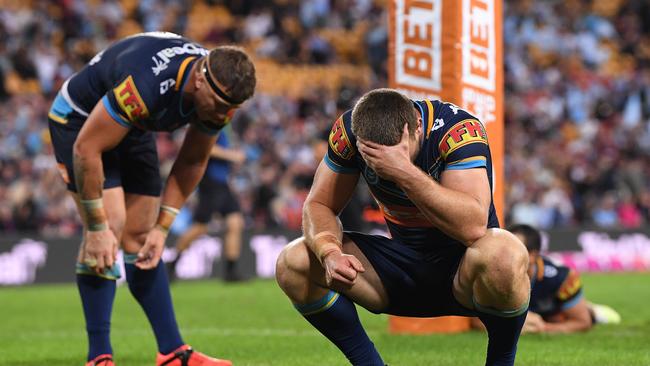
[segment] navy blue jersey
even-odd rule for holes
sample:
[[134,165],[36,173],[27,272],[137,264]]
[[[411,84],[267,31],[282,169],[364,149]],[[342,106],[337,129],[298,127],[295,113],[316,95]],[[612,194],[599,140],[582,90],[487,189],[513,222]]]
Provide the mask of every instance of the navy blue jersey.
[[534,274],[531,279],[532,285],[531,296],[529,310],[538,313],[543,317],[547,316],[551,316],[575,306],[583,296],[582,286],[580,278],[577,272],[565,266],[558,265],[546,257],[540,256],[536,260]]
[[[347,111],[334,123],[329,136],[329,146],[325,161],[332,170],[338,173],[362,174],[368,185],[373,196],[383,213],[392,237],[416,249],[429,250],[434,245],[438,247],[459,245],[458,241],[450,237],[434,226],[395,183],[378,177],[374,171],[368,167],[356,149],[356,139],[351,130],[351,111]],[[438,182],[444,170],[484,168],[492,187],[492,161],[486,132],[483,125],[473,116],[455,105],[439,101],[414,101],[414,105],[421,115],[424,124],[422,146],[414,164]],[[490,204],[489,214],[487,227],[500,227],[493,203]]]
[[61,92],[62,96],[74,111],[86,118],[96,104],[101,101],[113,119],[121,125],[151,131],[171,131],[191,122],[195,122],[205,132],[218,133],[197,121],[192,107],[183,108],[183,87],[189,78],[193,64],[201,57],[208,54],[208,50],[189,40],[173,33],[152,32],[139,34],[120,40],[99,53],[80,71],[71,77],[63,86]]

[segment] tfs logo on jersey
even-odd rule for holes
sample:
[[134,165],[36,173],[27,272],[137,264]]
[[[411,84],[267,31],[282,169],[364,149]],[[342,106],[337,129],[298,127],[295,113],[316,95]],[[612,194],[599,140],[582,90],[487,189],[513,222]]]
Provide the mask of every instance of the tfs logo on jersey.
[[161,72],[166,69],[174,56],[183,54],[202,55],[204,56],[208,54],[207,50],[195,44],[191,43],[185,43],[182,47],[178,46],[166,48],[157,52],[155,56],[151,56],[154,63],[154,65],[152,68],[153,73],[157,76]]
[[482,143],[487,144],[487,135],[481,123],[477,120],[472,119],[468,119],[457,123],[448,130],[446,135],[444,136],[439,145],[439,149],[442,157],[445,158],[457,149],[463,146],[473,143]]
[[354,152],[352,145],[348,137],[344,127],[342,117],[339,117],[336,121],[331,130],[329,137],[329,145],[338,156],[342,158],[347,160],[351,158]]
[[140,120],[145,119],[149,116],[149,112],[134,83],[133,78],[130,74],[123,82],[114,89],[114,95],[122,111],[126,114],[129,121],[132,122],[136,122]]

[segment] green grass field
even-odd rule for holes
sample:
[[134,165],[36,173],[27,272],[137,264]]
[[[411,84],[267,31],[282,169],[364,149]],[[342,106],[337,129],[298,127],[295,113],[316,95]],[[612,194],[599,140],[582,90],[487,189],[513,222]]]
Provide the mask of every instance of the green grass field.
[[[346,365],[343,356],[296,313],[273,281],[258,281],[230,286],[215,281],[177,283],[172,288],[179,323],[186,341],[203,352],[234,360],[236,366],[255,365],[301,366],[312,365]],[[621,313],[624,324],[617,326],[599,326],[589,333],[570,335],[524,335],[520,341],[517,365],[597,366],[610,365],[625,366],[650,365],[650,274],[584,275],[586,295],[590,300],[611,305]],[[70,285],[0,288],[0,307],[3,319],[0,323],[0,366],[68,366],[83,365],[86,343],[80,303],[75,287]],[[387,316],[378,316],[360,310],[363,323],[386,361],[391,365],[483,365],[486,335],[476,332],[454,335],[412,336],[396,336],[387,334]],[[125,287],[120,287],[114,308],[112,337],[117,366],[153,365],[156,350],[153,336],[144,315]]]

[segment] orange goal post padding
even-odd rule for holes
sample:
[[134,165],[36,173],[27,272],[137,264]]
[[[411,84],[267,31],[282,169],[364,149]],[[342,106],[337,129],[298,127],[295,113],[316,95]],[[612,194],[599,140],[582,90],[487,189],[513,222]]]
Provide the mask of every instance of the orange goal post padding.
[[[389,86],[399,90],[413,99],[439,99],[456,104],[478,117],[486,127],[492,155],[494,191],[494,203],[502,223],[504,194],[503,165],[504,142],[503,133],[503,56],[502,33],[502,0],[389,0]],[[447,317],[427,319],[418,319],[390,317],[390,332],[401,333],[424,333],[469,330],[469,318]]]

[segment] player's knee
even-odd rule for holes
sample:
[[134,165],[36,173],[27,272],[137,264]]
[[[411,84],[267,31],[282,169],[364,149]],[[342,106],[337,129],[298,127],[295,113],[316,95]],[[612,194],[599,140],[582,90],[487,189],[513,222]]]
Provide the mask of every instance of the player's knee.
[[527,274],[528,262],[528,254],[526,249],[520,241],[512,234],[504,230],[498,230],[492,229],[485,237],[481,239],[479,255],[482,272],[491,279],[490,283],[498,284],[494,290],[508,294],[518,290],[522,283],[528,282]]
[[144,229],[138,229],[130,228],[123,231],[121,243],[123,250],[127,253],[137,253],[145,243],[146,237],[148,234],[148,230]]
[[309,256],[308,249],[302,237],[301,237],[288,244],[282,251],[278,257],[276,264],[276,279],[279,285],[283,287],[297,276],[306,275],[309,270]]

